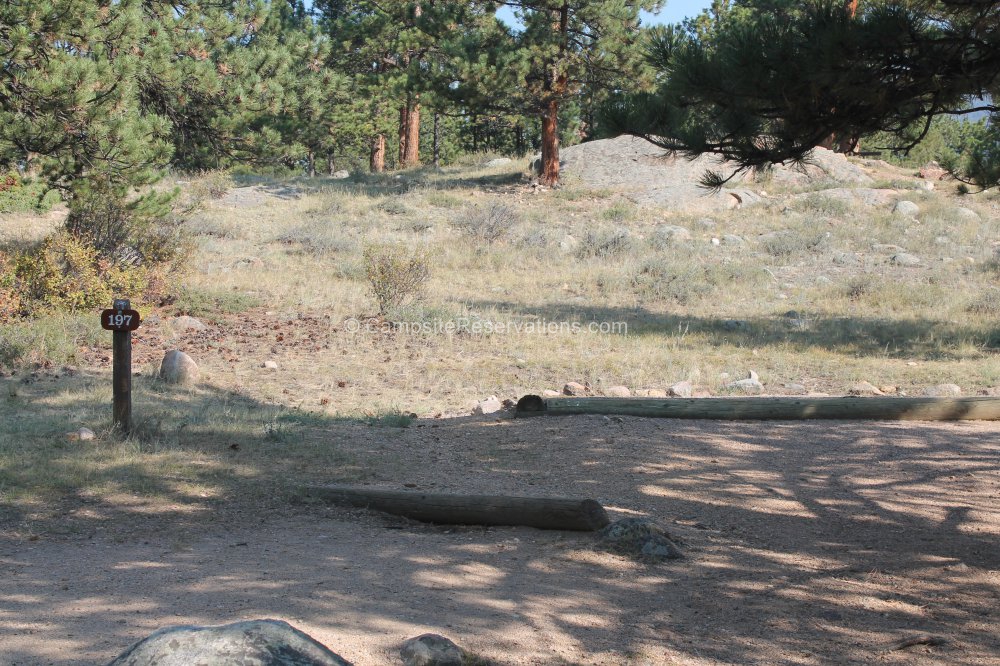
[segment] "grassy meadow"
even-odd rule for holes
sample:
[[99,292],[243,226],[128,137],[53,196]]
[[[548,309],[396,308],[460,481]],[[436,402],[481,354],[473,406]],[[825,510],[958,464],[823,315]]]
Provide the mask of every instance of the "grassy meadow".
[[[705,216],[638,207],[618,192],[589,190],[570,181],[562,189],[537,192],[527,185],[517,162],[491,168],[465,165],[346,179],[241,180],[203,206],[187,225],[193,248],[170,303],[139,305],[146,322],[135,339],[135,434],[122,441],[110,434],[110,334],[99,328],[97,312],[63,314],[3,327],[0,362],[5,369],[0,404],[0,502],[28,520],[59,497],[105,498],[124,503],[200,501],[246,490],[278,496],[305,478],[365,478],[365,461],[340,453],[330,430],[382,428],[387,437],[416,418],[469,415],[475,402],[493,394],[503,399],[562,387],[567,381],[589,382],[596,394],[620,384],[636,392],[690,380],[700,392],[724,396],[726,384],[755,370],[769,395],[809,391],[841,396],[862,379],[893,393],[917,395],[936,383],[956,383],[968,396],[1000,385],[1000,260],[1000,218],[997,195],[958,196],[950,183],[926,192],[902,172],[886,175],[885,184],[921,208],[915,219],[827,195],[820,189],[801,196],[773,193],[760,205]],[[389,246],[422,257],[430,274],[422,295],[380,314],[366,273],[365,249]],[[201,381],[194,387],[167,386],[156,378],[161,353],[173,347],[189,352],[201,367]],[[27,243],[58,223],[58,215],[6,217],[0,227],[6,243]],[[179,330],[171,320],[180,313],[197,317],[208,326],[202,331]],[[71,441],[65,434],[85,426],[98,435],[94,441]],[[904,253],[917,257],[915,266],[899,258]]]

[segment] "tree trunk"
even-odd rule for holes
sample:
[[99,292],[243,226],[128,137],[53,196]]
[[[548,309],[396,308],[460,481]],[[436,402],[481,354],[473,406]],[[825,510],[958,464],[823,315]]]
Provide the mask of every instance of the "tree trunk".
[[435,109],[433,116],[433,137],[432,154],[433,164],[436,168],[440,166],[440,138],[439,115]]
[[386,140],[385,135],[380,133],[375,136],[372,140],[370,158],[370,173],[383,173],[385,170]]
[[559,180],[559,148],[557,124],[558,112],[558,102],[555,98],[548,102],[547,108],[542,115],[541,164],[541,172],[540,181],[542,185],[551,186],[557,185]]
[[327,175],[331,176],[336,172],[336,167],[335,156],[333,152],[329,152],[326,157],[327,167]]
[[[550,99],[542,113],[541,185],[554,186],[559,183],[559,156],[558,123],[559,100],[566,94],[568,85],[568,75],[564,72],[557,72],[557,65],[553,61],[552,72],[546,76],[546,90]],[[569,2],[564,2],[560,8],[554,12],[554,21],[553,28],[560,36],[559,55],[560,59],[567,49],[569,20]]]
[[404,167],[404,161],[406,150],[408,118],[409,109],[408,102],[399,108],[398,141],[398,163],[400,167]]
[[405,168],[418,166],[420,162],[419,155],[420,104],[419,103],[419,95],[415,95],[409,100],[410,106],[406,115],[406,122],[405,127],[406,137],[404,153],[402,159],[402,166]]
[[[823,148],[846,154],[852,154],[857,152],[860,148],[860,138],[856,136],[843,136],[831,134],[818,145]],[[857,17],[858,0],[844,0],[843,9],[848,19],[853,20]]]
[[593,531],[607,526],[611,521],[600,503],[592,499],[434,494],[417,491],[398,491],[374,488],[356,488],[341,486],[311,486],[302,489],[307,496],[340,505],[372,509],[421,521],[438,524],[489,525],[508,525],[527,526],[542,529]]
[[307,170],[309,178],[316,178],[316,161],[314,152],[311,149],[307,154]]
[[526,152],[525,148],[524,131],[523,126],[519,123],[515,128],[515,133],[516,151],[519,156],[523,156]]

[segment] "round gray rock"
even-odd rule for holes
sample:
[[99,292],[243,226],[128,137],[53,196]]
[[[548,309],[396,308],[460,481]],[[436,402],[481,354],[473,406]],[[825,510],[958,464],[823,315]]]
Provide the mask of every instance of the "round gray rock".
[[280,620],[264,619],[239,622],[220,626],[180,626],[161,629],[134,645],[111,662],[108,666],[351,666],[351,664],[305,633]]
[[911,267],[920,265],[921,261],[917,256],[904,252],[900,252],[893,255],[890,260],[892,264],[899,265],[897,266]]
[[464,662],[464,654],[461,648],[449,639],[440,635],[428,633],[407,640],[399,653],[405,666],[461,666]]
[[978,213],[968,208],[960,207],[955,210],[955,217],[959,220],[965,222],[980,222],[981,218]]
[[171,384],[192,384],[198,381],[200,373],[199,367],[190,356],[178,350],[172,350],[165,353],[161,363],[159,375],[162,380]]
[[914,202],[906,200],[901,200],[894,205],[893,213],[909,217],[914,217],[919,214],[920,210],[919,206]]
[[958,385],[950,383],[945,383],[929,387],[924,390],[924,395],[930,397],[962,397],[962,390]]
[[654,232],[654,243],[662,245],[668,245],[692,240],[692,234],[687,228],[676,225],[663,224],[657,226]]
[[681,559],[683,555],[667,532],[653,521],[643,518],[626,518],[612,523],[599,532],[599,543],[604,549],[645,562],[660,562],[672,559]]
[[204,330],[208,327],[197,318],[186,315],[182,315],[174,318],[171,321],[172,326],[177,329],[186,330]]

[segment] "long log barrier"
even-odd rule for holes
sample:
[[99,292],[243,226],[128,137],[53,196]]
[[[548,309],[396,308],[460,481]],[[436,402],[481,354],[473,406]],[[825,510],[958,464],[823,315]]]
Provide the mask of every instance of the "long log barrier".
[[424,522],[441,524],[525,526],[543,529],[583,531],[592,531],[605,527],[611,521],[601,504],[592,499],[439,494],[337,486],[309,486],[303,490],[306,496],[343,506],[372,509]]
[[949,421],[962,420],[1000,420],[1000,397],[941,398],[925,397],[751,397],[729,398],[629,398],[573,397],[545,399],[535,395],[526,395],[517,403],[516,416],[600,414],[669,418],[739,420],[791,420],[814,419]]

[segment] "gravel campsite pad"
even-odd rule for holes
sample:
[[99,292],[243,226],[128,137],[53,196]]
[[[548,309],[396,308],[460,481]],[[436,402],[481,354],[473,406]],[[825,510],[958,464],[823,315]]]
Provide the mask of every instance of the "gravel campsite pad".
[[371,466],[369,485],[439,492],[593,497],[606,505],[612,518],[651,517],[677,538],[685,558],[650,565],[599,549],[593,534],[515,528],[435,527],[356,510],[284,501],[208,503],[114,504],[68,497],[57,515],[33,523],[25,514],[5,515],[0,550],[0,661],[10,665],[106,663],[133,642],[168,624],[217,624],[262,617],[284,619],[358,666],[396,663],[403,640],[428,631],[447,635],[472,653],[498,664],[821,664],[825,663],[996,664],[1000,648],[1000,551],[996,546],[1000,528],[1000,424],[913,424],[856,422],[752,423],[570,417],[514,420],[482,417],[416,421],[407,429],[379,429],[348,422],[312,434],[338,442]]

